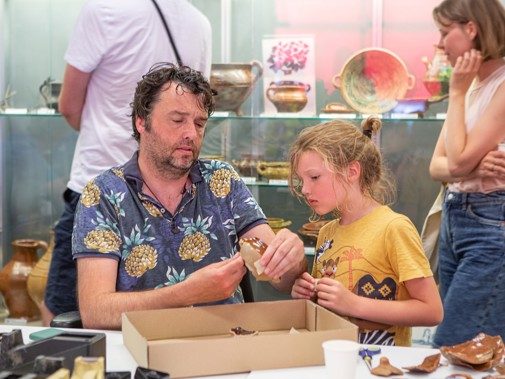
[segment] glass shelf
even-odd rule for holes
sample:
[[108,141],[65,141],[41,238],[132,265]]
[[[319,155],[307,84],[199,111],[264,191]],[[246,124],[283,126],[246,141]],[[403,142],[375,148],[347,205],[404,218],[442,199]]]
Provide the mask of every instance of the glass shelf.
[[[323,120],[329,120],[334,119],[345,120],[353,122],[360,122],[368,117],[366,116],[358,116],[353,118],[345,117],[339,117],[336,115],[324,115],[322,114],[318,116],[305,116],[303,115],[294,117],[292,116],[263,116],[265,115],[257,116],[236,116],[232,115],[228,116],[211,116],[211,120],[227,120],[243,122],[244,121],[255,121],[259,120],[270,121],[294,121],[298,120],[309,121],[315,123],[321,122]],[[415,118],[408,114],[403,117],[399,116],[390,117],[381,115],[379,115],[383,123],[401,121],[414,121],[427,122],[443,120],[443,113],[439,113],[437,114],[429,115],[429,117],[419,117]]]
[[51,114],[33,113],[6,113],[0,112],[0,117],[5,118],[21,118],[25,117],[36,118],[62,118],[62,115],[58,113]]
[[[367,117],[358,116],[354,118],[342,117],[341,118],[335,115],[330,115],[326,116],[322,114],[318,116],[308,116],[304,115],[296,116],[278,116],[272,115],[267,116],[263,115],[253,116],[247,115],[241,116],[231,115],[227,116],[223,115],[212,115],[210,120],[221,121],[226,121],[226,120],[239,122],[264,121],[274,122],[277,121],[302,121],[314,123],[334,119],[347,120],[353,122],[360,122]],[[417,122],[427,122],[440,121],[443,117],[443,113],[432,115],[427,116],[429,117],[422,117],[414,118],[407,114],[403,117],[399,116],[395,117],[379,116],[383,123],[403,121],[402,122],[416,121]],[[48,113],[26,112],[28,113],[7,113],[0,111],[0,117],[5,118],[18,118],[22,117],[43,118],[62,118],[63,116],[59,113],[52,114]]]

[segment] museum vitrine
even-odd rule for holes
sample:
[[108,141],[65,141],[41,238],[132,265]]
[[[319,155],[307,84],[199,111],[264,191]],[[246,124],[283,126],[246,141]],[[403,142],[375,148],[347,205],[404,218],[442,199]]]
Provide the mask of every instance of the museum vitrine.
[[[397,181],[398,195],[393,208],[409,216],[420,231],[425,216],[438,191],[438,184],[431,180],[428,173],[429,160],[443,121],[447,101],[433,95],[423,83],[428,66],[423,60],[432,60],[438,35],[431,19],[431,9],[438,1],[359,0],[354,2],[342,0],[193,0],[193,4],[206,14],[213,26],[213,85],[226,85],[220,88],[225,103],[238,98],[237,92],[230,92],[229,80],[218,77],[218,68],[238,67],[246,70],[234,87],[244,86],[239,106],[229,107],[221,105],[210,120],[201,155],[217,157],[235,165],[268,217],[290,221],[288,228],[298,233],[311,215],[310,209],[291,195],[284,176],[276,177],[263,168],[258,171],[258,163],[269,169],[273,164],[286,161],[290,144],[303,128],[333,118],[344,118],[359,126],[368,108],[361,108],[354,102],[371,94],[353,92],[345,75],[350,61],[364,51],[384,51],[395,59],[381,68],[379,82],[371,84],[374,90],[388,90],[388,105],[371,111],[381,115],[384,125],[378,142]],[[77,134],[67,126],[63,118],[48,106],[41,88],[47,80],[62,80],[64,65],[63,55],[76,17],[84,0],[30,0],[2,1],[2,53],[5,64],[0,82],[2,145],[2,256],[5,263],[11,255],[10,241],[19,238],[49,239],[49,229],[58,219],[62,211],[61,195],[66,186]],[[310,256],[315,239],[303,235]],[[362,77],[353,69],[351,81]],[[397,67],[390,78],[390,66]],[[366,104],[379,101],[377,96]]]

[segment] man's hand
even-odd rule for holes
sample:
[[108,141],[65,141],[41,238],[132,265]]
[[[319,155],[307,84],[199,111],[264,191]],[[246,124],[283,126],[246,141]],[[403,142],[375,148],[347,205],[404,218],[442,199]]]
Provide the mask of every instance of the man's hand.
[[268,247],[261,258],[260,262],[265,268],[265,273],[271,277],[276,278],[281,278],[284,274],[300,267],[301,262],[305,261],[304,245],[300,238],[294,233],[287,229],[281,229],[275,236],[275,237],[268,245]]
[[242,258],[238,254],[227,260],[212,264],[193,273],[184,281],[165,287],[143,291],[116,291],[116,276],[118,268],[118,262],[112,259],[94,258],[82,258],[78,260],[78,292],[81,317],[85,328],[94,329],[121,329],[121,314],[130,311],[160,309],[189,306],[195,304],[217,301],[226,299],[234,293],[246,271]]
[[270,283],[278,290],[289,294],[295,281],[302,273],[307,271],[307,261],[305,256],[304,245],[299,236],[287,229],[281,229],[276,235],[268,224],[262,224],[253,228],[243,235],[240,238],[256,237],[266,243],[268,247],[260,260],[261,265],[265,268],[265,274],[273,278],[280,278],[280,282],[275,283],[271,281]]
[[220,262],[211,264],[193,273],[183,282],[188,293],[188,299],[191,304],[195,304],[222,300],[232,296],[234,292],[239,285],[242,278],[247,271],[243,260],[238,253],[236,255],[230,259]]

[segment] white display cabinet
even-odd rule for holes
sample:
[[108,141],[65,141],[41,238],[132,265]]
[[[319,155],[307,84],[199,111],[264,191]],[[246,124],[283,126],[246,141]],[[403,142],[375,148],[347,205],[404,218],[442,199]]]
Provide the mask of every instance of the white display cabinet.
[[[319,110],[333,102],[346,103],[340,91],[333,86],[332,79],[355,52],[367,48],[384,48],[396,53],[403,61],[417,83],[404,95],[409,98],[428,98],[429,94],[422,84],[425,68],[421,57],[431,57],[438,33],[431,19],[431,8],[439,1],[361,0],[351,2],[343,0],[192,0],[193,4],[209,16],[213,29],[213,63],[248,63],[254,60],[265,62],[263,43],[265,39],[295,36],[310,36],[314,42],[314,114],[265,114],[266,104],[264,76],[259,80],[242,106],[245,115],[239,117],[233,112],[219,112],[210,119],[202,155],[219,155],[229,162],[240,161],[244,154],[259,154],[268,162],[285,161],[290,144],[302,129],[328,119],[328,115],[320,115]],[[11,256],[10,241],[20,238],[49,239],[49,229],[58,220],[63,208],[62,194],[68,179],[77,133],[70,129],[59,114],[39,114],[43,104],[38,88],[46,78],[62,80],[64,67],[63,57],[73,25],[83,1],[72,0],[3,0],[1,4],[2,18],[0,52],[4,66],[0,71],[0,98],[4,97],[8,87],[17,93],[9,99],[9,108],[26,109],[25,113],[0,113],[2,174],[2,251],[0,263],[5,263]],[[411,218],[419,230],[427,212],[438,191],[438,185],[429,178],[428,166],[447,104],[443,101],[432,105],[422,116],[383,114],[384,126],[379,140],[385,159],[395,175],[398,183],[398,198],[393,207]],[[290,230],[297,232],[309,217],[311,211],[292,196],[284,182],[271,183],[260,179],[249,186],[267,215],[291,220]],[[264,289],[256,288],[260,300],[283,297]],[[358,126],[363,115],[357,112],[353,122]],[[309,252],[314,242],[306,241]]]

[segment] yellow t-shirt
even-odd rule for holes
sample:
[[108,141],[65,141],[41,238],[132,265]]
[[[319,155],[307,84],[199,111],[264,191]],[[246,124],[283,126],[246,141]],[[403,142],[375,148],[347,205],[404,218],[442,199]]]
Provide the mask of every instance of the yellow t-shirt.
[[[409,294],[403,282],[414,279],[433,276],[423,250],[419,235],[413,224],[406,216],[396,213],[387,206],[381,206],[369,214],[351,224],[342,226],[336,220],[326,224],[319,232],[312,275],[316,278],[329,277],[339,281],[355,294],[370,298],[395,301],[409,299]],[[411,327],[390,326],[369,321],[349,318],[360,327],[360,343],[403,346],[411,346]]]

